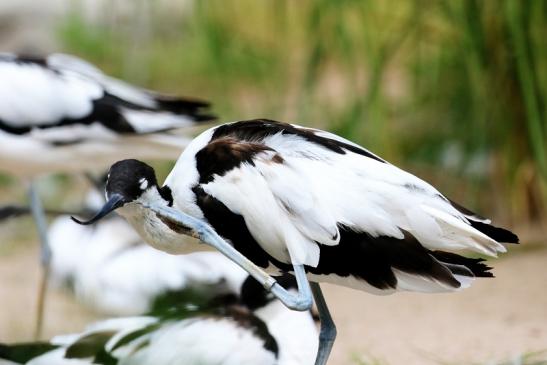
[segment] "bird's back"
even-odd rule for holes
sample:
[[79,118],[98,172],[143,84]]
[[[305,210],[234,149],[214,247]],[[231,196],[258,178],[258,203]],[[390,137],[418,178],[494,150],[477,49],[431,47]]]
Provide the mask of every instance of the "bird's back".
[[472,277],[492,275],[480,260],[466,258],[446,252],[466,250],[493,256],[506,250],[500,242],[518,243],[518,239],[512,232],[491,225],[489,221],[452,202],[427,182],[389,163],[367,150],[338,136],[322,131],[266,120],[254,120],[223,125],[205,133],[182,154],[167,182],[172,189],[177,207],[197,216],[202,215],[241,252],[263,268],[272,263],[283,270],[291,270],[291,263],[305,263],[313,280],[328,281],[377,292],[388,292],[396,290],[429,291],[449,291],[468,286]]

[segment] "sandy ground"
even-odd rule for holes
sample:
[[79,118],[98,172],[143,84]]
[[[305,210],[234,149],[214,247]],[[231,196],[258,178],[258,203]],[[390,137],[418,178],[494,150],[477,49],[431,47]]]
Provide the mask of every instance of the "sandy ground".
[[454,294],[431,294],[401,293],[386,297],[377,297],[338,287],[329,286],[326,295],[339,329],[339,337],[334,349],[333,364],[347,364],[357,358],[375,358],[389,364],[454,364],[489,363],[513,358],[517,355],[533,351],[547,350],[547,247],[515,253],[494,263],[496,278],[479,280],[469,289]]
[[[336,365],[363,364],[375,358],[381,364],[492,364],[494,360],[506,360],[523,353],[547,349],[547,244],[533,248],[522,248],[494,262],[496,278],[480,280],[470,289],[454,294],[440,294],[432,295],[404,293],[385,297],[378,297],[348,289],[325,285],[326,296],[332,310],[339,332],[330,363]],[[0,342],[30,340],[32,336],[36,293],[39,271],[36,263],[37,251],[35,245],[27,245],[0,251]],[[55,290],[49,296],[44,337],[79,330],[87,323],[98,317],[81,307],[61,291]]]

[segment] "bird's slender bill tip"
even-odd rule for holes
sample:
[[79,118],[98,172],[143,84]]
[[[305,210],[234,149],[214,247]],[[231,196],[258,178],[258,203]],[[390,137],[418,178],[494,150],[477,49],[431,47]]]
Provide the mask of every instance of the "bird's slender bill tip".
[[116,209],[124,205],[126,202],[123,196],[119,194],[113,194],[110,198],[96,215],[87,221],[83,221],[78,219],[71,215],[71,219],[75,222],[81,225],[90,225],[98,221],[105,216]]
[[81,225],[85,225],[90,224],[84,221],[82,221],[73,216],[70,217],[72,221]]

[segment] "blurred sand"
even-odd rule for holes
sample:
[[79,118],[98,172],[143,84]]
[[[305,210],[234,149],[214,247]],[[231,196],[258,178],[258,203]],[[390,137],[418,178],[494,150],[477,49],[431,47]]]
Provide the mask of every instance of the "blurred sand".
[[377,297],[333,286],[328,287],[326,295],[339,329],[339,337],[334,349],[333,364],[349,364],[350,360],[367,355],[389,364],[453,364],[490,363],[494,360],[508,360],[517,355],[534,351],[547,350],[547,246],[532,250],[522,250],[492,263],[496,279],[480,279],[470,288],[459,293],[447,294],[431,294],[401,293],[386,297]]
[[[438,364],[442,363],[459,364],[486,363],[495,360],[507,360],[517,354],[547,349],[547,246],[532,249],[520,249],[497,261],[491,262],[495,267],[497,278],[480,280],[472,288],[460,293],[435,295],[415,294],[399,294],[386,297],[378,297],[347,289],[325,285],[326,296],[338,326],[339,334],[330,363],[335,365],[358,364],[358,360],[371,359],[379,360],[381,364]],[[20,248],[4,251],[0,256],[0,342],[31,340],[32,336],[36,290],[39,274],[36,263],[37,251],[35,246],[25,245]],[[50,294],[47,309],[44,337],[67,332],[81,330],[88,322],[99,318],[81,307],[61,291],[57,290]]]

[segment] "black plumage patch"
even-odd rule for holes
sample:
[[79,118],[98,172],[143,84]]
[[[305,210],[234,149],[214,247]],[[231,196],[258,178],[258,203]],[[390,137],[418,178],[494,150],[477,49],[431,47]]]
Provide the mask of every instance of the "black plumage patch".
[[486,260],[479,258],[469,258],[453,253],[441,251],[434,251],[430,253],[438,260],[442,263],[449,265],[455,265],[466,268],[468,272],[455,272],[456,268],[450,267],[454,274],[469,276],[469,271],[474,277],[493,277],[493,274],[489,271],[492,268],[483,263]]
[[470,224],[476,229],[483,233],[494,240],[498,242],[511,243],[519,243],[519,239],[517,235],[510,231],[503,228],[497,227],[490,224],[469,220]]
[[19,364],[25,364],[30,361],[34,358],[42,355],[59,347],[46,342],[37,342],[35,343],[23,343],[10,345],[0,344],[0,359],[7,360]]
[[[510,231],[506,229],[494,226],[494,225],[477,221],[469,218],[469,222],[471,226],[494,240],[498,242],[509,243],[519,243],[519,239],[517,235]],[[446,200],[457,210],[461,213],[469,217],[475,217],[480,220],[485,220],[485,218],[450,199],[447,199],[441,196],[441,198]]]
[[48,68],[47,61],[44,57],[33,55],[27,54],[29,55],[21,54],[17,55],[13,54],[2,54],[0,57],[0,62],[10,62],[18,64],[33,64]]
[[[94,108],[100,109],[95,113],[95,117],[100,117],[101,109],[105,114],[110,113],[114,109],[119,115],[118,120],[111,120],[104,118],[100,120],[105,126],[118,132],[135,132],[129,124],[130,130],[125,130],[119,127],[121,120],[127,122],[121,113],[121,107],[132,110],[156,112],[164,111],[176,114],[186,115],[195,122],[209,121],[217,118],[208,110],[209,103],[202,101],[180,98],[164,96],[160,94],[150,93],[150,97],[156,101],[157,106],[148,106],[132,102],[121,98],[105,91],[103,97],[95,101]],[[155,130],[156,133],[162,130]]]
[[173,203],[173,197],[171,188],[167,185],[164,186],[158,189],[159,193],[162,198],[166,201],[168,202],[168,206],[171,207],[172,207]]
[[76,145],[84,142],[84,139],[82,138],[75,138],[77,139],[66,140],[62,140],[54,141],[50,142],[51,145],[55,147],[64,147]]
[[95,332],[85,336],[79,339],[74,343],[69,346],[66,350],[65,354],[65,358],[70,359],[78,359],[93,358],[97,353],[103,349],[105,345],[116,333],[115,331],[104,331],[102,332]]
[[[126,201],[132,201],[138,198],[143,192],[143,191],[152,187],[157,186],[157,181],[154,169],[150,166],[138,160],[132,159],[128,159],[117,162],[111,166],[106,184],[106,191],[108,198],[114,194],[119,194],[124,197]],[[145,189],[143,189],[141,184],[145,181],[147,182]],[[164,196],[168,194],[167,190],[164,190]]]
[[397,288],[397,280],[393,268],[404,272],[431,278],[458,289],[460,284],[453,276],[449,269],[432,258],[429,251],[425,248],[410,234],[405,232],[403,240],[387,236],[374,237],[362,232],[356,232],[344,226],[339,226],[341,236],[339,245],[333,246],[320,246],[320,257],[318,266],[308,270],[315,274],[327,274],[334,273],[342,277],[353,276],[366,280],[370,285],[380,289]]
[[218,117],[209,111],[210,103],[202,100],[167,96],[161,95],[154,95],[154,98],[158,105],[158,109],[168,111],[177,114],[184,114],[189,116],[196,122],[216,120]]
[[[467,266],[469,271],[480,276],[488,276],[487,272],[488,268],[479,261],[464,258],[456,255],[452,256],[442,253],[435,253],[425,248],[409,233],[405,232],[403,240],[387,236],[374,237],[364,232],[356,232],[345,226],[339,224],[340,240],[338,245],[332,246],[320,245],[320,258],[317,267],[306,267],[307,272],[318,275],[327,275],[331,274],[343,277],[351,276],[365,281],[372,286],[381,289],[393,289],[397,287],[397,280],[393,268],[408,273],[431,278],[457,289],[461,285],[454,277],[450,267],[443,264],[443,260],[449,264]],[[208,221],[220,235],[229,240],[236,250],[259,266],[265,268],[271,263],[282,271],[291,272],[294,268],[288,263],[278,261],[267,253],[256,241],[248,229],[244,219],[241,215],[234,213],[220,201],[209,195],[198,185],[192,189],[196,197],[196,203],[200,208]]]
[[[249,275],[241,286],[240,297],[241,302],[244,306],[253,311],[257,309],[265,306],[274,300],[277,300],[273,294],[267,290],[255,279]],[[289,274],[275,277],[277,283],[286,289],[297,288],[297,283],[295,277]]]
[[386,162],[364,149],[357,146],[333,139],[317,135],[315,130],[293,126],[289,124],[266,119],[254,119],[256,120],[243,121],[222,125],[215,129],[211,140],[226,137],[233,137],[241,141],[255,142],[260,142],[266,137],[280,133],[286,135],[296,135],[312,143],[314,143],[336,153],[343,154],[349,151],[371,158],[380,162]]
[[[0,129],[11,134],[21,135],[29,133],[34,129],[47,129],[75,125],[90,125],[94,123],[100,123],[106,128],[121,134],[131,134],[136,132],[121,113],[117,105],[115,100],[120,99],[106,93],[100,98],[92,101],[92,108],[90,114],[77,118],[63,118],[56,121],[51,121],[47,123],[36,124],[32,125],[28,124],[23,126],[10,124],[9,121],[0,120]],[[65,144],[70,143],[66,141],[51,141],[52,145]]]
[[279,348],[276,340],[269,331],[267,325],[259,318],[245,308],[235,306],[231,306],[227,308],[220,308],[219,313],[220,317],[229,317],[239,326],[252,331],[254,335],[262,340],[264,344],[263,347],[274,354],[275,358],[278,358],[279,352]]

